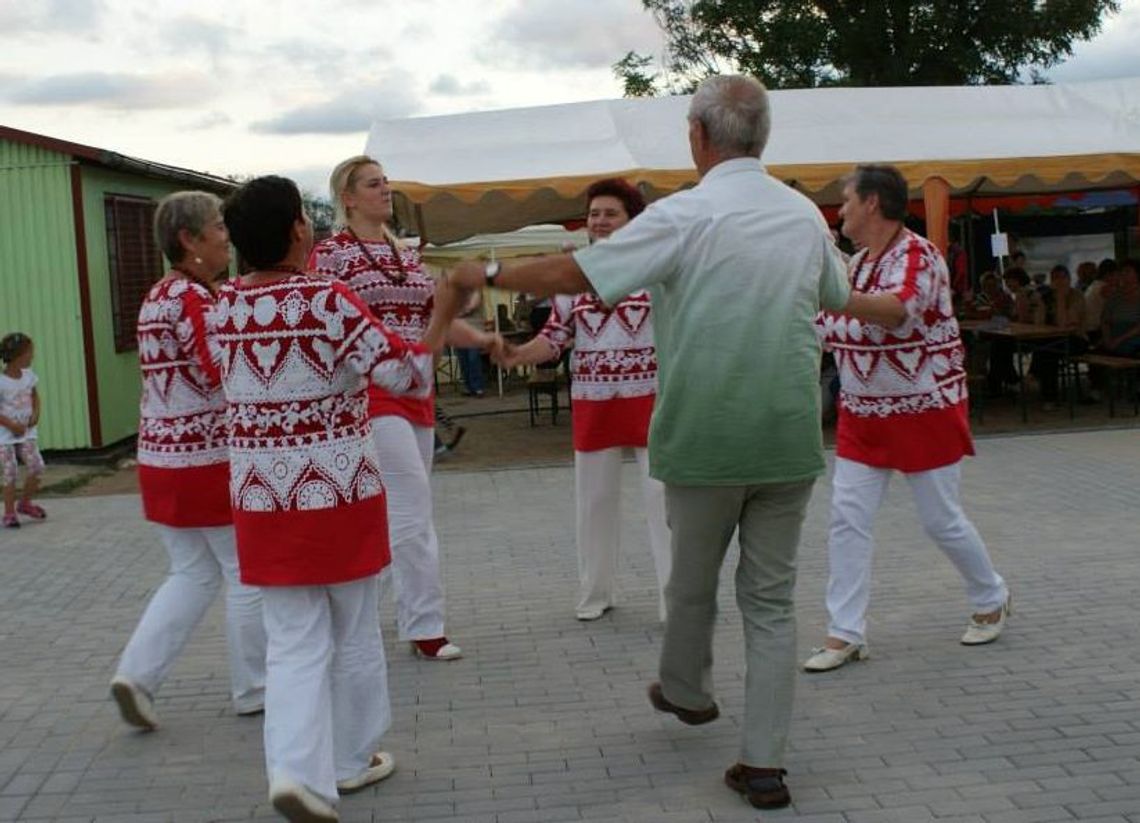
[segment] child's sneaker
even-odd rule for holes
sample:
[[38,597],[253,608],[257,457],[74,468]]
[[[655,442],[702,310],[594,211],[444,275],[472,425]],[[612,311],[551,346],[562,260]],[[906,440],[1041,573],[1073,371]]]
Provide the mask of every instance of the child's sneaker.
[[36,520],[41,520],[46,519],[47,515],[45,510],[40,506],[30,501],[19,501],[16,508],[18,513]]
[[4,528],[20,528],[20,523],[16,514],[4,514],[2,522]]

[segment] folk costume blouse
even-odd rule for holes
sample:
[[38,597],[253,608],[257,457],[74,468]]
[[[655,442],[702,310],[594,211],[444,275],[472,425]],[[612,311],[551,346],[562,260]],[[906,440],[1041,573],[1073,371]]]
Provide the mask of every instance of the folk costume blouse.
[[[390,330],[406,341],[415,343],[421,340],[429,325],[434,299],[434,279],[423,271],[418,251],[413,248],[394,249],[389,243],[357,239],[351,232],[343,231],[316,245],[310,255],[309,270],[341,280],[360,297],[375,317]],[[419,427],[434,427],[434,399],[431,393],[421,397],[396,396],[379,385],[369,388],[369,417],[388,415],[400,416]]]
[[559,296],[553,301],[552,312],[539,334],[559,357],[568,347],[573,346],[570,364],[574,450],[593,451],[616,447],[645,447],[657,388],[657,362],[653,338],[650,297],[647,291],[641,289],[608,308],[596,295]]
[[148,520],[169,526],[185,528],[225,526],[231,523],[225,398],[220,385],[214,296],[203,284],[183,276],[171,276],[152,286],[139,311],[137,337],[142,383],[139,432],[137,446],[138,471],[144,514]]
[[385,495],[369,432],[367,388],[370,380],[394,395],[427,396],[432,384],[432,354],[420,345],[407,343],[372,317],[363,301],[344,284],[324,277],[298,274],[264,285],[229,284],[219,292],[217,339],[222,351],[223,383],[230,410],[230,485],[242,581],[254,585],[331,585],[378,573],[390,561]]
[[906,308],[906,320],[893,330],[841,314],[823,312],[818,320],[825,343],[835,354],[841,385],[836,455],[871,466],[915,473],[949,465],[974,452],[969,425],[964,351],[953,311],[947,266],[938,250],[926,239],[903,229],[901,238],[876,261],[870,261],[865,249],[851,260],[854,291],[894,294]]

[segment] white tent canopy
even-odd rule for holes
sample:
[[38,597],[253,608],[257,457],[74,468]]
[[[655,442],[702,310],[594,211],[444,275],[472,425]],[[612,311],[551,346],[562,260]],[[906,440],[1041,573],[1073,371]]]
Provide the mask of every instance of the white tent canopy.
[[[840,178],[859,162],[888,162],[900,166],[917,192],[929,177],[942,177],[950,184],[951,194],[1032,193],[1132,186],[1140,184],[1140,77],[1136,78],[1066,85],[815,89],[771,92],[773,130],[763,160],[771,172],[824,204],[838,201]],[[685,123],[689,97],[611,100],[435,117],[376,121],[370,132],[366,151],[381,160],[397,192],[400,221],[433,243],[446,243],[482,232],[504,231],[539,222],[559,222],[583,215],[585,188],[598,177],[620,175],[640,184],[650,200],[695,182]]]

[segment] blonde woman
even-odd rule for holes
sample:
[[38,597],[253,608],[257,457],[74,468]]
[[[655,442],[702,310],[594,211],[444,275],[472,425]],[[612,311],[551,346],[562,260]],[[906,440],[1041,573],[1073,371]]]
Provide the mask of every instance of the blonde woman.
[[[388,494],[388,515],[399,639],[409,641],[415,653],[428,660],[454,660],[461,656],[461,649],[446,637],[444,625],[445,599],[442,584],[438,541],[433,522],[430,476],[434,447],[434,397],[398,397],[375,385],[369,389],[369,415],[382,478]],[[335,168],[330,178],[330,192],[342,230],[315,246],[309,262],[311,270],[337,278],[350,287],[380,321],[409,343],[420,342],[427,328],[433,307],[435,281],[423,270],[417,250],[404,246],[391,232],[392,194],[382,168],[376,160],[363,155],[346,159]],[[459,320],[450,325],[446,342],[460,348],[491,348],[498,339]]]

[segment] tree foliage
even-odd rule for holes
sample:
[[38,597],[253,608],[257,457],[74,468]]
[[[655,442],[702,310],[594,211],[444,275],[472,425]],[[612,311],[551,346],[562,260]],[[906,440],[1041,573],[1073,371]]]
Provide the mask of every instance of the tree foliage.
[[631,52],[613,67],[629,93],[690,90],[702,77],[730,70],[752,74],[773,89],[828,85],[878,86],[899,85],[950,85],[1016,83],[1028,72],[1033,79],[1071,54],[1074,44],[1098,34],[1105,16],[1120,10],[1117,0],[835,0],[641,0],[666,35],[665,76],[645,73],[653,59]]
[[334,207],[331,201],[326,197],[313,193],[307,189],[302,189],[301,193],[303,205],[313,224],[314,232],[322,236],[332,232],[334,225]]

